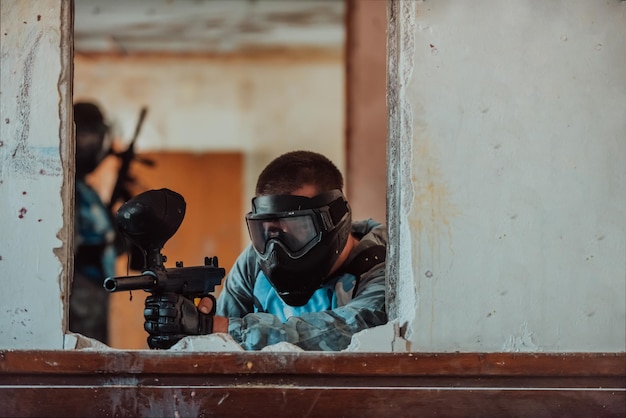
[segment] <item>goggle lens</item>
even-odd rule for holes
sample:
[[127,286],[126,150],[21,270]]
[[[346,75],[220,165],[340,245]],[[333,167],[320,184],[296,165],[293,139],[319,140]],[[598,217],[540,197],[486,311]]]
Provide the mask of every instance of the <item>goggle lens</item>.
[[265,253],[267,243],[274,238],[284,244],[292,254],[299,252],[318,236],[320,232],[317,227],[316,223],[311,215],[277,218],[253,219],[247,218],[247,222],[252,242],[256,250],[261,254]]

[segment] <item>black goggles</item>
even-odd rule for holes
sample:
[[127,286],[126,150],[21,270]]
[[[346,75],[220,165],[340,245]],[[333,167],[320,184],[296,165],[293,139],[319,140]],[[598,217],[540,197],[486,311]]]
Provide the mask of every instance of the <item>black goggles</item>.
[[285,195],[278,195],[258,196],[252,200],[253,211],[246,215],[246,221],[253,246],[259,254],[264,255],[268,244],[271,240],[276,240],[282,243],[292,258],[297,258],[305,254],[320,241],[326,232],[332,231],[350,210],[341,190],[333,190],[310,198],[301,196]]

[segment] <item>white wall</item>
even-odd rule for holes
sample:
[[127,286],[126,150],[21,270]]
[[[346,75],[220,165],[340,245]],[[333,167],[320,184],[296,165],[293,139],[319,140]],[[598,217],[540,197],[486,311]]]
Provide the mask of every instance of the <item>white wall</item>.
[[0,7],[2,23],[0,102],[0,278],[2,285],[0,296],[0,348],[28,348],[57,349],[63,347],[64,317],[64,300],[67,296],[65,279],[71,266],[71,222],[64,223],[63,219],[72,219],[73,209],[73,169],[62,163],[74,145],[68,140],[72,128],[68,121],[71,114],[69,60],[71,40],[63,29],[63,21],[69,22],[69,3],[50,0],[31,2],[3,0]]
[[392,118],[392,154],[397,156],[392,209],[400,225],[393,235],[400,241],[397,291],[401,294],[397,311],[400,321],[409,324],[407,335],[413,351],[625,351],[626,336],[626,2],[482,0],[476,3],[440,0],[435,2],[403,1],[393,6],[398,16],[392,47],[397,49],[393,97],[401,101]]

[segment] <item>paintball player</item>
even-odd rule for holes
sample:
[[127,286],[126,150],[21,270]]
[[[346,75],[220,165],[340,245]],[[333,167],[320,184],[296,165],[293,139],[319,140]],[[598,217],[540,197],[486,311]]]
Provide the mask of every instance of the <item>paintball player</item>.
[[69,329],[73,331],[108,344],[108,325],[109,295],[102,287],[103,279],[114,274],[117,254],[115,243],[116,235],[111,213],[98,194],[87,182],[86,178],[102,161],[110,153],[111,141],[108,127],[98,106],[87,102],[79,102],[74,105],[74,117],[76,128],[76,168],[75,191],[75,242],[74,275],[70,299]]
[[[146,298],[145,327],[151,348],[167,348],[185,335],[197,335],[217,332],[228,333],[246,350],[259,350],[266,346],[282,342],[292,343],[306,350],[343,350],[349,345],[352,335],[362,330],[386,323],[385,298],[385,261],[387,238],[385,226],[370,219],[352,223],[350,207],[343,194],[343,177],[335,165],[323,155],[306,151],[294,151],[279,156],[262,171],[256,184],[256,197],[252,199],[252,211],[245,216],[251,243],[240,255],[229,272],[216,305],[211,298],[204,297],[196,308],[191,300],[175,294],[150,295]],[[176,324],[176,331],[172,333],[171,324]]]

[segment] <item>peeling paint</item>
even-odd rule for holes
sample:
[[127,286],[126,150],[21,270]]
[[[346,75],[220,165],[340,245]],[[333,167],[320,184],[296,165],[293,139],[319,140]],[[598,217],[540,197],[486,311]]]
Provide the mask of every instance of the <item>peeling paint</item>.
[[[389,246],[387,263],[389,284],[388,296],[392,301],[389,311],[391,319],[397,319],[404,324],[409,324],[415,316],[415,308],[418,304],[418,291],[415,286],[412,259],[413,246],[408,229],[404,226],[414,201],[413,183],[405,181],[405,176],[411,172],[412,160],[412,143],[409,139],[413,137],[413,114],[407,98],[408,87],[414,64],[414,43],[413,34],[415,27],[415,10],[413,2],[390,2],[389,12],[388,57],[389,62],[388,89],[388,107],[390,111],[388,127],[389,131],[388,154],[388,185],[390,196],[388,204],[388,217],[389,239],[397,244]],[[411,334],[410,324],[407,335]]]
[[529,329],[527,322],[524,322],[520,327],[519,332],[515,334],[508,336],[502,348],[502,352],[535,352],[540,351],[538,346],[533,340],[534,333]]
[[58,110],[59,123],[58,127],[59,145],[57,153],[60,157],[63,180],[59,196],[62,206],[63,227],[59,229],[56,236],[61,242],[60,246],[53,248],[53,252],[61,264],[61,271],[57,279],[60,289],[62,305],[62,333],[68,330],[69,304],[62,301],[69,300],[69,291],[73,272],[74,256],[73,252],[74,244],[74,225],[75,167],[73,163],[75,155],[73,112],[73,44],[74,40],[73,31],[73,3],[63,1],[60,8],[61,34],[60,41],[61,66],[57,83],[57,90],[59,99]]

